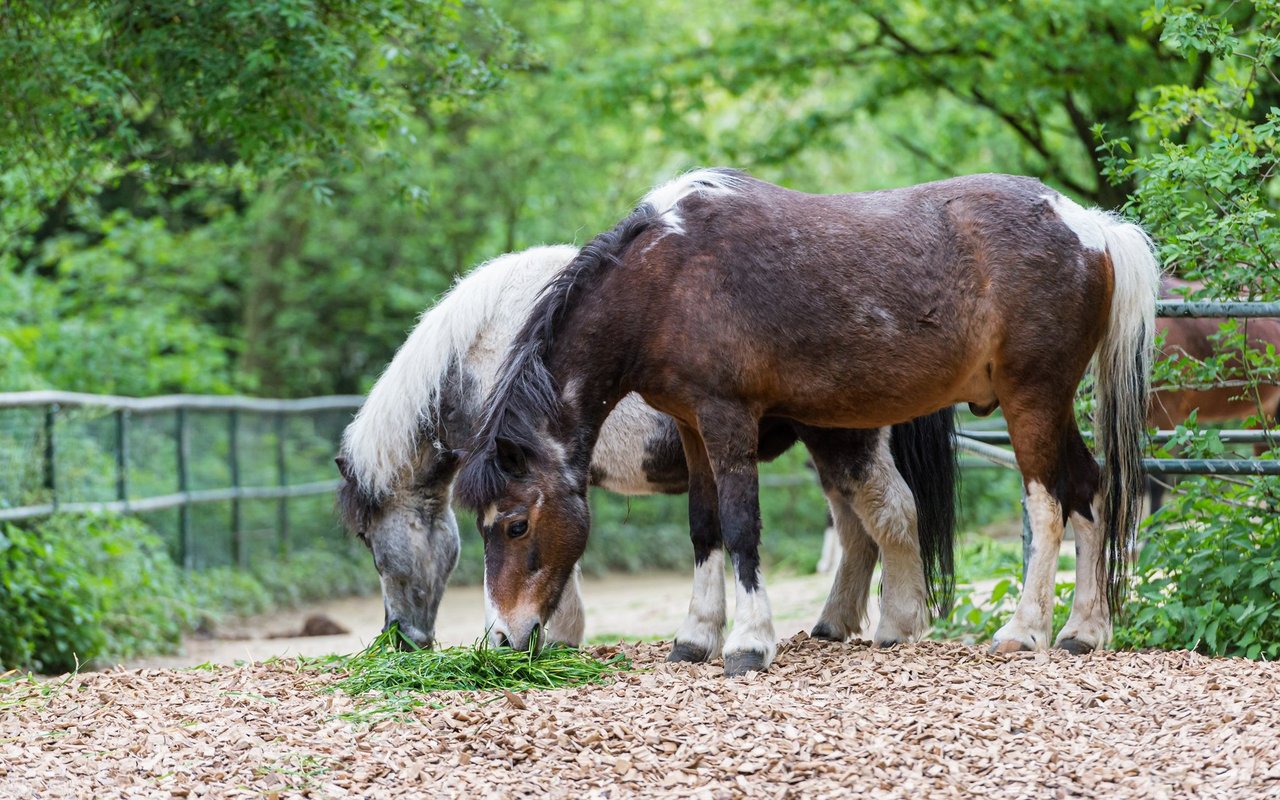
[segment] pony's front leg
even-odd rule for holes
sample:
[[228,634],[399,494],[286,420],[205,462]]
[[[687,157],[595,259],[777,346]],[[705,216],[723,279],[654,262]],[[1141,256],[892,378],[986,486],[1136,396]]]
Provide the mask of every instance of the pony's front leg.
[[736,406],[719,405],[710,409],[698,409],[699,431],[714,474],[718,498],[720,532],[734,568],[736,588],[735,624],[724,646],[724,670],[727,677],[767,668],[776,656],[777,645],[771,610],[760,567],[759,546],[761,525],[758,494],[757,453],[758,420]]
[[718,500],[714,478],[701,439],[696,430],[677,424],[689,469],[689,524],[695,559],[693,591],[688,613],[678,629],[668,662],[705,662],[718,657],[722,650],[726,622],[724,560],[718,517]]
[[581,570],[580,565],[575,564],[570,580],[563,590],[560,600],[546,625],[547,641],[577,648],[582,642],[585,626],[585,612],[581,589]]

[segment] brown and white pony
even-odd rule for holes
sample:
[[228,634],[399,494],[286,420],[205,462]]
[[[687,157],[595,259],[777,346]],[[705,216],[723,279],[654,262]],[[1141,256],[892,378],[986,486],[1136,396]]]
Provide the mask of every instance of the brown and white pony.
[[[494,386],[502,360],[539,294],[579,253],[573,246],[551,246],[500,256],[472,270],[423,316],[374,387],[344,435],[338,462],[343,477],[338,506],[345,525],[369,546],[382,583],[386,625],[397,624],[404,635],[422,647],[432,643],[439,603],[459,555],[459,533],[450,502],[458,461],[454,449],[474,433],[485,394]],[[587,471],[590,483],[620,494],[684,493],[689,475],[674,422],[633,394],[623,398],[604,421]],[[919,531],[922,550],[930,554],[931,581],[938,581],[944,595],[951,583],[950,546],[955,525],[954,503],[955,457],[950,412],[893,427],[890,446],[920,509]],[[855,517],[839,510],[842,538],[852,554],[814,631],[815,636],[842,640],[861,627],[878,550]],[[723,572],[704,567],[681,635],[686,648],[675,656],[692,658],[720,651],[724,614]],[[545,627],[548,641],[579,644],[583,630],[583,607],[576,571]],[[856,491],[863,457],[856,448],[837,454],[822,478],[836,506],[842,493]],[[777,420],[760,430],[765,458],[783,452],[797,440],[793,427]],[[824,438],[837,445],[838,431]]]
[[[545,291],[513,343],[457,482],[458,497],[482,515],[488,600],[495,610],[494,637],[526,649],[555,610],[589,534],[589,457],[609,412],[631,391],[676,420],[688,464],[691,523],[716,526],[735,568],[737,620],[724,646],[726,675],[767,667],[777,652],[770,609],[759,565],[758,459],[762,419],[790,419],[803,430],[888,426],[965,401],[982,410],[1002,406],[1026,488],[1034,536],[1026,587],[1013,617],[996,635],[997,648],[1045,649],[1052,633],[1053,576],[1066,520],[1077,530],[1077,581],[1072,612],[1056,643],[1071,651],[1086,651],[1106,645],[1124,577],[1124,555],[1137,525],[1142,487],[1141,458],[1158,269],[1142,229],[1076,204],[1032,179],[998,175],[971,176],[890,191],[824,196],[797,193],[729,170],[701,170],[653,190],[629,217],[591,241]],[[918,545],[910,526],[912,498],[889,458],[886,434],[867,447],[871,458],[858,489],[837,494],[878,541],[884,561],[884,604],[905,619],[928,616]],[[1102,474],[1076,427],[1072,400],[1077,386],[1096,353],[1097,434],[1106,460]],[[813,452],[820,469],[827,454]]]
[[[1280,381],[1259,385],[1254,392],[1246,392],[1236,386],[1205,388],[1163,389],[1153,392],[1147,424],[1162,429],[1170,429],[1185,422],[1194,411],[1199,422],[1224,422],[1259,417],[1265,426],[1280,423]],[[1156,323],[1157,332],[1164,332],[1160,356],[1168,358],[1208,361],[1220,356],[1213,339],[1227,320],[1220,318],[1159,318]],[[1269,344],[1280,350],[1280,319],[1241,319],[1247,345],[1252,351],[1265,352]],[[1187,297],[1203,289],[1203,284],[1165,276],[1162,282],[1161,296],[1170,299]],[[1237,381],[1247,378],[1242,360],[1237,357],[1227,361],[1224,380]],[[1164,486],[1154,479],[1150,487],[1151,511],[1155,512],[1160,507]]]

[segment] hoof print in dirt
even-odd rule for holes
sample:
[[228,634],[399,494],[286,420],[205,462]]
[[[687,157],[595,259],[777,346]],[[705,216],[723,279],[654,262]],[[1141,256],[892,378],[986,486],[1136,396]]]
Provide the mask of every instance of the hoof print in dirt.
[[710,660],[710,655],[705,649],[685,643],[677,641],[674,645],[670,653],[667,658],[667,662],[681,662],[702,663]]
[[831,626],[823,622],[819,622],[813,628],[810,634],[811,638],[825,641],[836,642],[843,642],[846,637],[837,634]]
[[1066,651],[1074,655],[1083,655],[1094,651],[1094,647],[1080,640],[1073,637],[1069,637],[1058,642],[1056,647]]
[[765,657],[763,653],[752,651],[743,651],[745,652],[727,653],[724,658],[724,673],[726,677],[735,677],[744,675],[751,671],[765,671]]

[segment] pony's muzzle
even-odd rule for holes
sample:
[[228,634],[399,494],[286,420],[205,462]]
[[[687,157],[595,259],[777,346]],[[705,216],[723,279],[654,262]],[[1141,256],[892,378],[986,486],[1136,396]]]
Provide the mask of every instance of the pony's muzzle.
[[434,643],[434,631],[423,631],[399,619],[390,619],[384,624],[383,633],[395,626],[400,634],[395,641],[397,648],[404,651],[419,649],[430,649]]
[[496,647],[505,647],[516,650],[526,650],[535,655],[539,653],[543,646],[544,633],[540,620],[533,619],[520,626],[506,626],[496,622],[490,632],[490,643]]

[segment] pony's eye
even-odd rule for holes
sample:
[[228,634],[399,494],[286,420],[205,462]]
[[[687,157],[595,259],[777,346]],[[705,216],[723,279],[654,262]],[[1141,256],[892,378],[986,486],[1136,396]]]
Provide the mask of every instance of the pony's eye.
[[514,539],[519,538],[528,532],[528,522],[525,520],[519,520],[510,524],[507,529],[508,537]]

